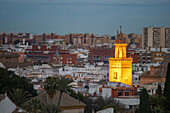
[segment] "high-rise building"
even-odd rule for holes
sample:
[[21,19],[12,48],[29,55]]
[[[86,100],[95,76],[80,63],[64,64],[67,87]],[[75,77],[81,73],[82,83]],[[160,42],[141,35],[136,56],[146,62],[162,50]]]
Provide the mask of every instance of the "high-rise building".
[[114,42],[116,42],[115,45],[115,58],[109,58],[109,82],[120,82],[131,86],[132,84],[132,62],[133,62],[132,58],[126,58],[126,46],[127,44],[124,39],[123,36],[122,32],[120,30],[120,33],[119,38]]
[[150,26],[150,27],[143,28],[142,39],[142,48],[151,47],[162,47],[169,48],[170,46],[170,28],[162,27],[154,27]]

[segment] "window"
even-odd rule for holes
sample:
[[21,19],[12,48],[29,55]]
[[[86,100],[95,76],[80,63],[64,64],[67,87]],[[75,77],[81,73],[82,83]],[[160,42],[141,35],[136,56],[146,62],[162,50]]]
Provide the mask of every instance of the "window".
[[31,51],[27,51],[27,53],[33,53]]
[[86,39],[84,39],[84,43],[86,44]]
[[122,93],[120,92],[118,92],[118,96],[122,96]]
[[125,96],[129,96],[129,92],[125,92]]
[[54,63],[56,63],[56,59],[54,59]]
[[117,79],[117,72],[114,72],[114,79]]
[[49,51],[45,51],[42,53],[46,54],[49,54]]
[[132,109],[132,105],[129,105],[129,108]]
[[41,53],[41,51],[34,51],[34,53]]

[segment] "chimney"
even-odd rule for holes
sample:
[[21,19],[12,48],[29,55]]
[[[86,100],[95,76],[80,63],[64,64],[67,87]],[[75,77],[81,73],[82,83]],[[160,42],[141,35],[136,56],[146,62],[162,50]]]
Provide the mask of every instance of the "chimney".
[[4,92],[5,98],[7,95],[7,90],[5,90],[5,94]]
[[150,76],[153,76],[154,74],[154,67],[152,65],[150,68]]

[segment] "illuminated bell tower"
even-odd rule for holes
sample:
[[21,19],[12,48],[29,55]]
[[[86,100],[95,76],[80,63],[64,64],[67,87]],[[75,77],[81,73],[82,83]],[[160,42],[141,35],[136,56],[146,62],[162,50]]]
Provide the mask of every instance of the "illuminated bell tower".
[[123,35],[121,31],[121,26],[120,28],[120,33],[116,40],[115,41],[115,58],[109,58],[109,82],[120,82],[131,86],[132,84],[132,62],[133,62],[132,58],[126,58],[126,45],[127,45],[123,37]]

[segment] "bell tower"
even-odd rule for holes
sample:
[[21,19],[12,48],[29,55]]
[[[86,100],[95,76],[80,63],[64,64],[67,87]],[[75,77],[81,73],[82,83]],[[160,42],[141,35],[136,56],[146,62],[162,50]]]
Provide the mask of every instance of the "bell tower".
[[120,82],[131,86],[132,84],[132,62],[133,62],[132,58],[126,58],[126,46],[127,44],[123,37],[122,31],[120,26],[120,31],[119,35],[115,41],[115,58],[109,58],[109,82]]

